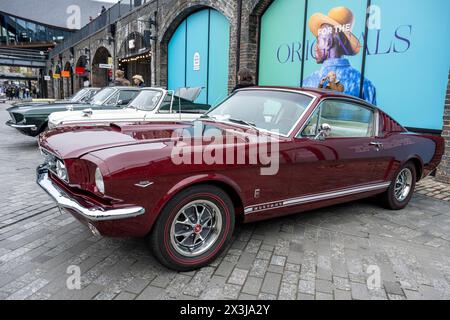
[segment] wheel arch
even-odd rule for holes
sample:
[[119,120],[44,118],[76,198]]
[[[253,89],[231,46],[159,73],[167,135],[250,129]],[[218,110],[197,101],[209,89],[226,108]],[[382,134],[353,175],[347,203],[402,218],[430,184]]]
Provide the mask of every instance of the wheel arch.
[[[160,213],[171,199],[180,192],[192,187],[202,185],[211,185],[220,188],[229,195],[235,209],[235,217],[241,221],[244,219],[244,207],[241,195],[241,188],[231,179],[222,175],[211,175],[205,174],[203,175],[193,176],[184,179],[175,184],[158,203],[155,207],[155,211],[153,213],[156,221]],[[152,230],[153,228],[154,222],[152,225]]]
[[414,165],[416,169],[416,182],[419,182],[422,178],[424,167],[423,160],[418,155],[414,155],[410,157],[409,158],[405,163],[412,162]]

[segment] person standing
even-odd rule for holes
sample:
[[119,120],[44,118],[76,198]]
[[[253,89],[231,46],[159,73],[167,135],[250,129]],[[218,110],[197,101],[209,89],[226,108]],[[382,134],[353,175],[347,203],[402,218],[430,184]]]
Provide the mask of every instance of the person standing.
[[135,86],[140,87],[145,87],[145,85],[143,77],[140,75],[134,75],[132,79],[133,79],[133,82]]
[[255,86],[252,74],[250,70],[246,68],[242,68],[244,69],[240,69],[238,73],[238,79],[237,84],[232,91],[233,92],[239,89]]
[[340,92],[344,92],[345,88],[337,78],[336,74],[334,71],[330,71],[325,78],[322,79],[318,87],[322,89],[323,89]]
[[115,78],[114,85],[117,86],[131,86],[130,81],[129,81],[125,78],[125,74],[124,71],[120,70],[117,70],[115,73]]

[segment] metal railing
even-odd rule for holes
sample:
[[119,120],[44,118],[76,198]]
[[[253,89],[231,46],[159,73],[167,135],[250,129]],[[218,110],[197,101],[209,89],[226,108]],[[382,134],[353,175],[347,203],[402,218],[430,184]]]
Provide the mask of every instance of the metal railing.
[[119,2],[111,7],[91,21],[86,25],[82,28],[66,38],[63,42],[55,46],[54,49],[49,52],[49,57],[52,58],[68,48],[73,47],[77,43],[85,39],[94,34],[105,27],[118,21],[122,17],[132,11],[136,8],[148,3],[152,2],[152,0],[119,0]]

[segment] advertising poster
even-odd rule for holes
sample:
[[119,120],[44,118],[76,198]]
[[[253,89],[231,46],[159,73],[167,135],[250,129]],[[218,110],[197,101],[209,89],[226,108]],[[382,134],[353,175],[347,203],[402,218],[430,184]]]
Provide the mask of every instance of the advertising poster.
[[449,39],[450,23],[448,16],[450,9],[450,0],[440,0],[424,1],[418,0],[372,0],[371,17],[369,21],[368,46],[365,70],[365,75],[376,85],[378,106],[387,112],[398,121],[407,127],[429,129],[442,130],[443,122],[443,116],[450,64],[450,43]]
[[259,81],[260,85],[298,86],[300,82],[301,78],[302,43],[303,37],[305,6],[305,0],[278,0],[273,2],[263,15],[261,22],[259,73]]
[[[371,6],[367,8],[368,0],[309,0],[306,7],[304,0],[275,0],[262,16],[261,25],[258,81],[260,85],[273,85],[298,86],[328,89],[359,97],[381,108],[406,127],[423,129],[442,130],[444,105],[450,65],[450,41],[448,41],[450,1],[446,0],[423,1],[419,0],[371,0]],[[366,59],[363,67],[363,61],[366,22],[368,27]],[[366,21],[367,12],[370,18]]]
[[[356,0],[318,0],[309,2],[307,17],[306,52],[303,74],[303,87],[309,87],[330,89],[359,97],[360,93],[362,59],[366,12],[366,1]],[[363,84],[363,98],[371,103],[376,104],[376,85],[369,79],[365,78]]]

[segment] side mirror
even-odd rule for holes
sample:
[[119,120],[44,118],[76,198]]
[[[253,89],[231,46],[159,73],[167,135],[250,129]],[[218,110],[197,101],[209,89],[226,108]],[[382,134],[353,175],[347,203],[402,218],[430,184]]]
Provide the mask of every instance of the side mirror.
[[92,116],[93,112],[94,111],[90,108],[82,110],[83,116],[84,117],[88,117]]
[[128,105],[130,101],[131,100],[119,100],[117,104],[117,105],[121,106]]
[[323,123],[320,127],[319,131],[315,138],[317,140],[321,140],[321,141],[325,140],[329,135],[330,137],[331,131],[332,129],[330,125],[326,123]]

